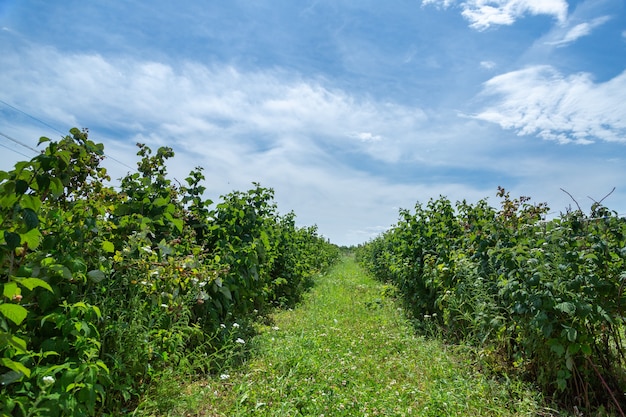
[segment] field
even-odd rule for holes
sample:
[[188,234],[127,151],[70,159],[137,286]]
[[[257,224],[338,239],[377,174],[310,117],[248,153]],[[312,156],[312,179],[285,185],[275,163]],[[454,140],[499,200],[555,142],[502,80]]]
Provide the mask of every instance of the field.
[[0,414],[13,416],[172,415],[425,415],[554,415],[567,412],[576,415],[624,415],[626,387],[624,329],[626,266],[626,220],[597,201],[589,214],[574,209],[547,221],[547,207],[499,189],[500,208],[490,207],[486,201],[450,203],[445,197],[401,211],[398,223],[375,239],[356,248],[340,248],[318,235],[316,226],[298,227],[294,213],[280,214],[272,190],[253,183],[253,189],[221,195],[217,204],[206,198],[202,168],[195,168],[182,183],[169,178],[165,163],[175,155],[167,146],[154,151],[139,143],[137,169],[113,187],[103,166],[104,146],[89,140],[88,132],[74,129],[58,143],[42,137],[43,153],[0,174],[0,385]]

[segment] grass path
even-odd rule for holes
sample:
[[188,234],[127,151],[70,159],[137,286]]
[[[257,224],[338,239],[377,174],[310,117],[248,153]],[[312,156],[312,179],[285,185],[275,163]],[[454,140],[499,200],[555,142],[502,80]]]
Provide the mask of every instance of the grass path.
[[391,288],[375,281],[361,270],[352,258],[346,256],[329,274],[319,278],[314,288],[295,310],[278,312],[273,316],[274,324],[259,328],[260,334],[246,343],[252,352],[251,358],[239,369],[228,371],[228,378],[207,381],[187,387],[194,400],[187,403],[187,409],[179,409],[168,415],[209,416],[487,416],[537,415],[539,411],[535,394],[517,386],[499,384],[476,372],[462,355],[436,341],[427,340],[416,335],[393,299],[385,295]]

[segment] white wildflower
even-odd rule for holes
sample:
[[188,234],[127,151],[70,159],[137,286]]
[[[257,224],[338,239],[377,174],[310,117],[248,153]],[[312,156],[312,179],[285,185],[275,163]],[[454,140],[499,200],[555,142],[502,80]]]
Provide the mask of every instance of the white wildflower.
[[226,328],[226,325],[222,323],[221,325],[220,323],[220,327],[224,329]]
[[245,344],[245,341],[243,339],[239,338],[237,338],[236,341],[236,343],[243,344]]
[[236,323],[233,323],[232,327],[235,328],[239,328],[240,326],[239,324],[235,322]]
[[56,379],[52,376],[44,376],[42,379],[44,385],[48,386],[54,384],[55,380]]
[[228,374],[221,374],[220,377],[220,379],[225,380],[230,378],[230,375]]

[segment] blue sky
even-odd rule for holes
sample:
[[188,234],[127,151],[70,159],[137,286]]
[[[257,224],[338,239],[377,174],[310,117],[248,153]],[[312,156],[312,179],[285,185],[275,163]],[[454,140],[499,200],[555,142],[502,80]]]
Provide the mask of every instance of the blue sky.
[[0,170],[10,169],[15,162],[36,154],[5,136],[35,147],[40,136],[56,138],[73,126],[89,128],[92,139],[105,143],[106,165],[114,179],[123,176],[137,161],[135,143],[172,147],[177,154],[168,167],[173,176],[182,180],[193,166],[204,166],[209,198],[250,187],[253,181],[274,189],[280,212],[294,210],[301,225],[317,224],[321,233],[339,245],[363,243],[396,222],[399,209],[443,195],[454,201],[487,198],[496,207],[496,186],[503,186],[515,196],[527,195],[537,202],[547,202],[555,215],[574,203],[560,188],[567,190],[585,209],[617,187],[604,203],[621,214],[626,213],[626,8],[623,0],[422,0],[354,1],[326,0],[185,1],[175,2],[0,0]]

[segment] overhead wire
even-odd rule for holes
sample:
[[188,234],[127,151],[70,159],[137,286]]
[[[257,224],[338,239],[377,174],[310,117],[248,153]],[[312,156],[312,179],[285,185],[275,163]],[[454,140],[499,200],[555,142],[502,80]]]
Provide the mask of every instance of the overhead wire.
[[36,121],[45,126],[50,128],[56,132],[62,135],[66,135],[58,129],[42,120],[16,107],[12,105],[1,99],[0,98],[0,103],[1,103],[10,108]]
[[[32,115],[25,111],[1,99],[0,98],[0,103],[1,103],[17,112],[18,112],[47,127],[58,133],[62,136],[64,136],[67,134],[62,132],[58,129],[46,122],[37,117]],[[39,151],[25,144],[24,143],[1,132],[0,131],[0,135],[10,140],[35,152],[39,154]],[[105,157],[133,171],[137,171],[137,168],[132,167],[125,163],[105,153],[104,154]]]
[[9,147],[5,145],[0,143],[0,147],[2,147],[20,155],[21,155],[27,158],[30,158],[30,156],[15,149]]
[[36,149],[28,145],[23,142],[8,135],[2,132],[0,132],[0,136],[2,136],[11,141],[32,151],[36,153],[38,153],[40,152]]

